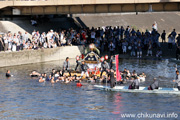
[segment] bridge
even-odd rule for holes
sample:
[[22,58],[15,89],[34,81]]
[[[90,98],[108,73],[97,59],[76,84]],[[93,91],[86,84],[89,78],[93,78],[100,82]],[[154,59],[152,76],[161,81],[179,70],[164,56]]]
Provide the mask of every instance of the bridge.
[[91,13],[110,13],[131,12],[136,12],[157,11],[179,11],[180,9],[180,0],[1,0],[0,3],[0,14],[3,15],[35,15],[56,14],[72,14]]

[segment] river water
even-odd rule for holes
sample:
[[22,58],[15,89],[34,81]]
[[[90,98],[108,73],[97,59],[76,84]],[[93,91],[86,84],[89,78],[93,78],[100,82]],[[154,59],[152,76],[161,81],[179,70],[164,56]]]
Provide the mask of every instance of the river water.
[[[38,79],[33,79],[28,75],[32,70],[36,70],[42,72],[50,73],[51,69],[56,68],[57,70],[61,66],[59,61],[52,62],[32,64],[28,65],[16,66],[12,67],[0,68],[0,119],[15,120],[21,120],[28,119],[32,120],[43,119],[48,120],[53,119],[57,120],[66,119],[84,119],[121,120],[128,119],[137,120],[141,118],[146,120],[151,119],[156,120],[158,116],[153,117],[152,114],[161,114],[163,120],[166,119],[174,120],[175,119],[180,119],[177,115],[180,115],[180,96],[177,95],[163,94],[130,93],[112,92],[99,90],[93,87],[93,84],[83,83],[84,86],[80,88],[76,87],[75,83],[66,84],[58,83],[53,85],[48,82],[44,83],[38,83]],[[120,61],[120,70],[123,70],[125,67],[131,71],[136,69],[137,73],[146,72],[147,78],[145,82],[140,84],[143,86],[147,86],[151,83],[153,78],[155,77],[160,80],[160,86],[165,87],[173,87],[173,82],[170,82],[174,79],[175,71],[175,63],[172,63],[167,60],[162,61],[148,60],[125,59]],[[6,69],[10,69],[14,77],[8,79],[4,77]],[[126,114],[133,114],[137,116],[130,117],[122,117]],[[171,116],[167,115],[171,114]]]

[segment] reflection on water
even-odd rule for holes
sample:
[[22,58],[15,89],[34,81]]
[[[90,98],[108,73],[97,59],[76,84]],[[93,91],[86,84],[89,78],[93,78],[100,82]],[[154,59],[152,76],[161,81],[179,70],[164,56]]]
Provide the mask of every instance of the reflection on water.
[[[121,113],[138,113],[142,112],[153,113],[174,112],[180,115],[180,110],[179,106],[180,96],[174,95],[153,94],[131,93],[109,92],[96,89],[90,84],[84,83],[84,86],[80,88],[75,86],[75,83],[65,84],[58,83],[53,85],[48,82],[44,83],[38,83],[37,79],[33,79],[28,76],[31,70],[36,70],[40,72],[44,72],[48,73],[54,68],[58,69],[62,66],[61,64],[62,62],[57,61],[55,62],[42,63],[10,67],[4,68],[0,68],[0,110],[0,119],[38,119],[42,118],[47,119],[104,119],[102,120],[111,119],[121,119]],[[157,77],[160,81],[160,85],[166,87],[172,87],[173,83],[171,82],[174,77],[175,73],[175,64],[167,61],[133,60],[120,60],[120,68],[122,71],[125,67],[131,71],[135,70],[139,73],[144,72],[147,74],[147,81],[140,84],[145,86],[149,85],[154,77]],[[4,72],[9,68],[14,76],[13,78],[7,79],[4,76]]]

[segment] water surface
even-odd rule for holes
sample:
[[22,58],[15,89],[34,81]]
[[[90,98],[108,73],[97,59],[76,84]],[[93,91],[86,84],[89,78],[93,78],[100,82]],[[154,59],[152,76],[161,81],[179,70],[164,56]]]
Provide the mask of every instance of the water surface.
[[[102,91],[97,89],[93,87],[93,84],[83,83],[84,86],[80,88],[76,87],[75,83],[66,84],[58,83],[53,85],[48,82],[42,83],[38,83],[38,79],[33,79],[28,75],[32,70],[36,70],[40,72],[45,72],[49,74],[52,68],[60,69],[62,61],[55,61],[57,62],[52,62],[32,64],[28,65],[16,66],[12,67],[0,68],[0,119],[6,119],[8,120],[12,119],[16,120],[33,119],[76,119],[97,119],[108,120],[131,119],[135,120],[140,118],[122,118],[122,114],[126,114],[128,113],[133,114],[146,113],[150,114],[157,113],[162,114],[167,113],[171,113],[175,112],[176,114],[180,115],[180,96],[177,95],[161,94],[129,93],[114,92]],[[147,76],[146,82],[140,84],[143,86],[148,86],[152,81],[154,77],[159,78],[161,87],[172,87],[175,73],[175,63],[171,63],[167,61],[143,60],[129,60],[125,59],[120,61],[120,70],[126,68],[131,71],[135,70],[139,73],[144,72],[148,75]],[[10,69],[14,77],[7,79],[4,74],[7,69]],[[147,120],[151,118],[143,118]],[[172,120],[176,118],[170,118]],[[180,119],[180,117],[176,119]],[[165,118],[161,118],[164,120]]]

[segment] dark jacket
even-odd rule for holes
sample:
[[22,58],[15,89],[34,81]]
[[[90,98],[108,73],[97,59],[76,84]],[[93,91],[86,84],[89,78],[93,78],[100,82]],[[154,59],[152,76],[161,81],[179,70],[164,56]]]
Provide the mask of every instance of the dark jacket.
[[114,66],[115,61],[114,58],[111,58],[109,64],[110,69],[112,69]]
[[12,76],[8,73],[6,73],[6,77],[10,77]]
[[107,63],[103,62],[101,63],[101,67],[104,71],[104,69],[109,69],[109,64],[106,62]]
[[50,81],[51,79],[52,78],[46,77],[46,81]]
[[129,87],[129,89],[139,89],[139,83],[138,79],[135,79],[131,84]]
[[88,64],[81,64],[81,70],[83,71],[87,71],[87,69],[90,68],[86,65]]
[[109,72],[108,75],[110,78],[111,79],[115,80],[114,76],[114,72]]
[[178,75],[177,74],[176,79],[177,86],[180,86],[180,75]]
[[152,90],[157,89],[159,88],[159,84],[158,80],[155,80],[151,85]]
[[52,72],[51,71],[51,76],[54,76],[55,75],[55,71],[54,73]]

